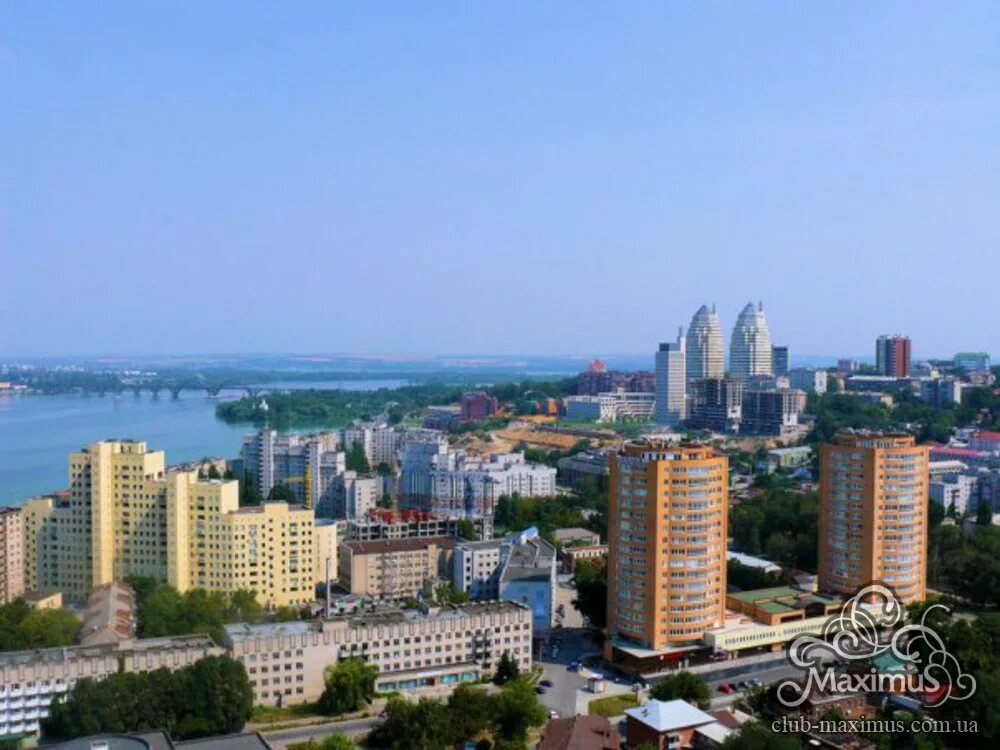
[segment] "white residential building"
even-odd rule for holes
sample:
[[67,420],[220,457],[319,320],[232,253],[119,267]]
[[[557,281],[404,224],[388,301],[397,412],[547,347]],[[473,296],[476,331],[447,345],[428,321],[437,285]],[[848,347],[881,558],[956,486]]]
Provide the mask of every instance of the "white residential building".
[[743,380],[755,375],[773,375],[772,350],[772,343],[762,305],[755,306],[749,302],[741,312],[733,329],[730,348],[730,376],[736,379]]
[[655,357],[655,420],[658,425],[673,427],[678,426],[686,417],[686,346],[683,329],[679,329],[676,343],[661,343]]
[[685,378],[689,388],[692,381],[708,378],[723,378],[725,364],[721,326],[713,303],[710,310],[707,305],[702,305],[692,318],[686,337],[686,371]]

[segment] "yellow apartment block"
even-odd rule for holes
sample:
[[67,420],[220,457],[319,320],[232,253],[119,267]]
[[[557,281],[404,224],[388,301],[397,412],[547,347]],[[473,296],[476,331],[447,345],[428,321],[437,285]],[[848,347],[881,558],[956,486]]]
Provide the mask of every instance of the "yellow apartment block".
[[706,632],[725,622],[727,512],[728,508],[728,460],[707,445],[646,440],[626,443],[610,461],[608,629],[609,635],[606,648],[610,659],[617,650],[637,646],[647,651],[667,654],[673,649],[701,642]]
[[24,592],[25,576],[24,566],[23,517],[20,509],[3,507],[0,511],[0,605],[10,602],[17,598]]
[[889,584],[904,604],[925,599],[929,492],[929,449],[916,445],[913,435],[862,431],[842,431],[830,443],[822,444],[820,452],[820,501],[818,567],[820,590],[852,596],[858,589],[874,582]]
[[239,508],[237,481],[200,480],[196,471],[167,470],[163,451],[148,451],[145,442],[113,440],[95,443],[70,455],[69,494],[31,499],[23,506],[27,587],[35,589],[63,591],[70,599],[83,600],[92,589],[137,573],[166,581],[182,591],[197,587],[220,591],[253,590],[264,606],[297,605],[314,599],[316,538],[312,510],[283,503],[268,503],[258,507]]

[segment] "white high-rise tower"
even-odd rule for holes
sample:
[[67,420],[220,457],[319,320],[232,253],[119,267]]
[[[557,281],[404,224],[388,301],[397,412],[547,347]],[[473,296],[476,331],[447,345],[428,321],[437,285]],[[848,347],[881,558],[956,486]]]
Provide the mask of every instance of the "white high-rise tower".
[[739,315],[733,330],[730,348],[730,375],[735,379],[744,380],[753,375],[773,375],[771,339],[761,303],[755,308],[752,303],[748,303]]
[[655,357],[655,420],[658,425],[677,427],[686,417],[686,384],[685,375],[686,367],[684,328],[680,328],[676,343],[661,343]]
[[706,378],[723,378],[725,364],[721,326],[713,304],[710,310],[707,305],[702,305],[693,317],[686,336],[686,381],[689,387],[693,381]]

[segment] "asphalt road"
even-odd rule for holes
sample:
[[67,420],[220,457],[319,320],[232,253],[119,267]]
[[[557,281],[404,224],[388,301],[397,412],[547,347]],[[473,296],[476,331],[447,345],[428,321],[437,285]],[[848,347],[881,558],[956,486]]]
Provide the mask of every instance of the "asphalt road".
[[261,731],[261,733],[272,746],[279,747],[286,747],[290,744],[305,742],[311,739],[320,740],[328,735],[337,734],[358,735],[368,733],[380,720],[375,717],[292,728],[273,732]]

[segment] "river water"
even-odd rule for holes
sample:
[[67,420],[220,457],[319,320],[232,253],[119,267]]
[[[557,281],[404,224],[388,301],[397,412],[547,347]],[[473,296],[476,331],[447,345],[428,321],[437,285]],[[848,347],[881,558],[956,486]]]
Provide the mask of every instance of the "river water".
[[[208,456],[236,457],[243,435],[253,429],[250,425],[231,425],[215,418],[215,403],[242,397],[243,391],[223,391],[216,399],[209,399],[204,392],[182,392],[176,401],[165,391],[157,398],[144,391],[138,398],[130,392],[116,396],[71,394],[53,395],[0,395],[0,506],[20,504],[29,496],[64,488],[67,484],[69,453],[97,440],[112,438],[145,439],[150,449],[165,451],[168,465]],[[312,383],[271,383],[266,388],[337,388],[363,390],[404,385],[398,379]]]

